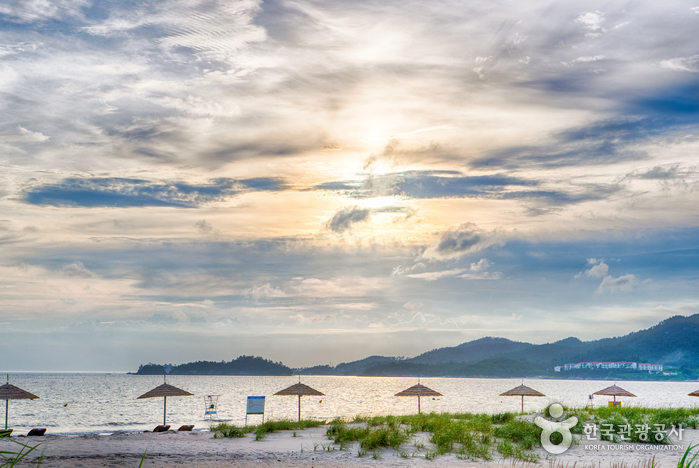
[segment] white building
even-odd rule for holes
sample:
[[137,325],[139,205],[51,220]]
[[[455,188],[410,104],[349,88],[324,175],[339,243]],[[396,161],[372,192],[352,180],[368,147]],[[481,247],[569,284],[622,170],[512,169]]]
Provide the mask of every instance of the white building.
[[[577,363],[568,363],[563,366],[563,370],[568,371],[568,370],[587,369],[629,369],[650,370],[650,368],[644,369],[640,369],[639,365],[635,362],[581,362]],[[641,364],[645,366],[660,366],[660,370],[658,371],[657,367],[653,367],[653,372],[657,372],[662,372],[662,365],[654,364]]]
[[641,363],[638,365],[638,369],[641,370],[648,371],[649,373],[656,372],[658,373],[663,372],[663,365],[661,364]]

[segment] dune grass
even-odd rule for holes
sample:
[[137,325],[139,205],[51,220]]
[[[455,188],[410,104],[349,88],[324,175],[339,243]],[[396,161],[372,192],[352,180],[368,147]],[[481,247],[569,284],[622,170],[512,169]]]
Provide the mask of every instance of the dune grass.
[[210,427],[213,433],[215,438],[225,438],[244,437],[249,433],[255,433],[256,440],[260,440],[264,438],[266,434],[284,430],[301,430],[311,427],[318,427],[326,424],[326,421],[312,420],[303,420],[299,421],[285,420],[275,420],[273,421],[268,421],[258,425],[243,426],[239,426],[223,423]]
[[[541,456],[534,450],[541,447],[541,429],[518,413],[507,412],[493,415],[466,413],[438,413],[366,417],[358,416],[350,420],[337,419],[330,422],[326,431],[327,437],[342,450],[354,443],[358,444],[358,455],[378,454],[381,449],[393,448],[401,457],[416,456],[432,459],[440,455],[452,453],[458,458],[466,460],[492,460],[497,453],[503,458],[530,463],[538,462]],[[604,428],[612,435],[604,439],[614,442],[626,442],[668,444],[671,440],[658,428],[698,428],[699,408],[602,407],[598,408],[565,408],[566,417],[576,416],[580,422],[570,431],[582,436],[585,423],[593,423],[598,428]],[[267,433],[282,430],[295,430],[327,424],[317,420],[289,421],[271,421],[255,426],[240,427],[224,423],[211,428],[215,437],[241,437],[254,432],[256,439],[263,439]],[[635,429],[640,426],[649,426],[647,439]],[[410,442],[417,449],[410,455],[403,447]],[[626,428],[626,436],[619,436],[618,432]],[[555,437],[561,434],[553,433],[552,442],[558,443]],[[427,444],[421,437],[426,437],[431,444]],[[549,416],[547,407],[542,413]],[[699,462],[691,467],[699,468]]]
[[327,431],[327,436],[334,442],[345,446],[350,442],[359,442],[359,453],[385,448],[393,448],[403,457],[410,456],[400,447],[418,433],[426,433],[434,447],[427,450],[420,442],[413,441],[418,450],[412,456],[420,455],[429,460],[448,453],[454,453],[457,458],[468,460],[492,460],[494,451],[498,451],[503,457],[529,462],[537,462],[540,456],[530,451],[539,444],[541,430],[531,422],[516,419],[516,413],[504,413],[495,415],[463,413],[432,413],[397,416],[357,417],[349,422],[339,419],[332,421]]
[[[38,448],[40,444],[33,446],[19,442],[7,436],[0,436],[0,440],[7,438],[17,445],[17,451],[8,450],[0,451],[0,468],[10,468],[18,465],[31,453]],[[43,453],[37,461],[37,467],[39,467],[43,460]]]

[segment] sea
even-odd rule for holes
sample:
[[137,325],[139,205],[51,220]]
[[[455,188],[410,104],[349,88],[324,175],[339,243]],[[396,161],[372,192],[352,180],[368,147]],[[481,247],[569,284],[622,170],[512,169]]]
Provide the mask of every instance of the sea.
[[[394,397],[396,393],[418,383],[418,377],[302,376],[233,376],[197,376],[169,375],[167,383],[186,390],[195,396],[169,397],[167,401],[167,422],[175,429],[184,424],[195,424],[195,430],[207,430],[218,421],[205,418],[207,395],[217,395],[217,418],[241,426],[246,420],[247,396],[265,396],[264,419],[296,419],[298,415],[298,398],[294,396],[273,396],[277,392],[300,381],[326,394],[318,397],[301,397],[301,417],[325,420],[363,416],[417,413],[417,397]],[[163,398],[136,399],[141,395],[163,383],[165,377],[113,373],[109,374],[79,373],[10,373],[10,383],[39,396],[38,400],[9,400],[9,427],[20,434],[34,427],[46,427],[48,434],[104,434],[150,430],[163,422]],[[524,397],[524,411],[539,411],[555,401],[571,407],[606,406],[611,397],[595,396],[591,401],[589,395],[615,383],[610,381],[533,379],[421,378],[419,382],[443,394],[442,398],[423,397],[420,404],[423,412],[449,412],[498,413],[521,410],[521,397],[504,397],[500,394],[522,383],[543,393],[547,397]],[[638,397],[620,399],[625,406],[669,407],[694,407],[699,405],[699,398],[686,396],[699,388],[699,382],[670,382],[624,381],[616,383]],[[252,425],[262,422],[263,415],[248,415],[247,422]]]

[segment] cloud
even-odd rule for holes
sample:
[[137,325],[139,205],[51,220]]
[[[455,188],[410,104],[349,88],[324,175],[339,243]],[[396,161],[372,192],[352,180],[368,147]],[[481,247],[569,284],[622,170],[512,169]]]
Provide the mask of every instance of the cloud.
[[494,264],[493,263],[487,259],[484,258],[479,260],[479,261],[475,263],[471,263],[470,268],[471,271],[482,271],[487,269]]
[[576,20],[578,22],[583,24],[587,28],[593,31],[597,31],[603,29],[601,25],[604,21],[604,13],[597,11],[595,12],[588,12],[580,15]]
[[196,185],[183,182],[169,182],[114,177],[110,178],[67,178],[55,184],[38,185],[25,190],[24,201],[34,205],[68,206],[77,207],[133,207],[160,206],[186,208],[194,208],[207,203],[222,201],[244,193],[259,191],[280,191],[288,188],[284,180],[273,178],[257,178],[236,180],[227,178],[213,179],[207,184]]
[[336,233],[342,233],[350,229],[355,224],[369,220],[371,210],[367,208],[362,208],[358,206],[350,206],[339,209],[326,224],[327,228]]
[[323,183],[315,186],[316,189],[323,190],[342,191],[348,196],[356,198],[367,198],[383,196],[398,196],[419,199],[467,197],[487,197],[496,196],[506,188],[516,186],[536,186],[539,182],[501,174],[470,176],[466,176],[456,171],[438,171],[411,171],[392,173],[376,176],[369,176],[362,181],[336,181]]
[[458,277],[471,280],[498,280],[502,278],[502,274],[499,272],[491,272],[481,271],[483,272],[470,273],[466,273]]
[[422,256],[423,258],[433,260],[440,260],[460,257],[470,253],[478,252],[498,242],[492,234],[486,233],[481,230],[473,223],[466,223],[461,225],[455,230],[448,231],[442,234],[436,244],[426,249]]
[[679,71],[694,72],[699,72],[699,55],[695,55],[687,57],[680,57],[664,60],[659,62],[659,65],[663,68],[667,68],[673,70]]
[[599,264],[595,265],[589,269],[585,271],[585,275],[589,277],[598,278],[604,277],[608,272],[609,268],[607,264],[602,261]]
[[416,274],[407,275],[408,277],[418,279],[422,279],[428,281],[435,281],[442,278],[447,277],[455,276],[460,274],[464,272],[464,269],[453,269],[449,270],[434,272],[428,272]]
[[600,61],[605,59],[607,57],[604,55],[599,55],[595,56],[585,56],[579,57],[573,60],[573,63],[584,63]]
[[60,19],[72,16],[82,16],[81,9],[89,5],[90,0],[15,0],[10,5],[4,4],[0,4],[0,14],[9,16],[16,21],[22,22],[43,21],[51,19]]
[[61,271],[64,275],[68,277],[81,278],[93,278],[97,276],[92,272],[85,267],[82,262],[77,261],[63,267]]
[[427,268],[425,264],[421,262],[419,262],[410,267],[404,267],[401,265],[393,268],[391,276],[400,276],[411,272],[415,270]]
[[285,292],[278,288],[273,287],[270,283],[265,284],[253,286],[252,288],[248,288],[243,291],[243,295],[249,296],[256,300],[272,298],[280,298],[288,296]]
[[590,265],[592,267],[582,272],[580,272],[574,276],[577,279],[581,278],[583,275],[589,278],[599,278],[603,277],[607,274],[609,269],[608,265],[604,261],[604,259],[598,259],[593,257],[587,259],[587,265]]
[[212,225],[204,219],[200,220],[195,223],[195,227],[196,227],[198,232],[202,234],[210,234],[212,233],[214,229]]
[[628,274],[616,278],[609,276],[604,277],[596,291],[596,295],[607,292],[612,293],[620,291],[626,292],[630,291],[638,284],[638,280],[636,276],[632,274]]

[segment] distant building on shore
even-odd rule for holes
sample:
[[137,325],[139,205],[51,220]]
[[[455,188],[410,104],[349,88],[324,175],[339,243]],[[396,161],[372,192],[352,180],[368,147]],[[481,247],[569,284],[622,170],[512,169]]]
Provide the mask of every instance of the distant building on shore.
[[554,371],[556,372],[585,369],[626,369],[643,371],[647,371],[650,373],[659,373],[663,372],[663,365],[661,364],[642,363],[630,362],[579,362],[577,363],[569,363],[562,366],[555,366]]

